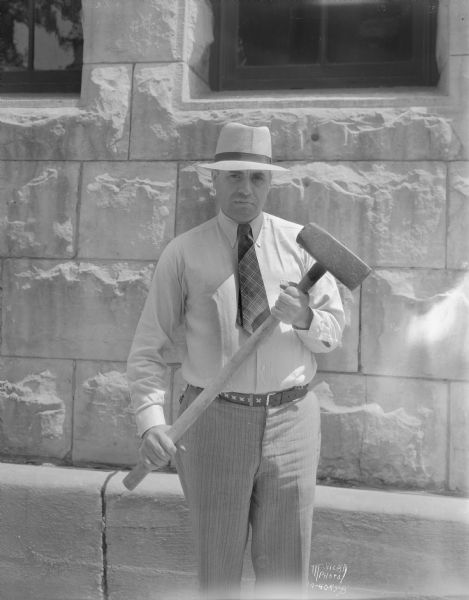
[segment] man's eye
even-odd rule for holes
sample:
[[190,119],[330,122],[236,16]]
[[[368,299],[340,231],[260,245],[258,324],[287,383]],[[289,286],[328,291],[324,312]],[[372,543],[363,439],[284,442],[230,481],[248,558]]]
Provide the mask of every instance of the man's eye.
[[253,181],[256,183],[260,183],[264,181],[265,179],[265,178],[264,174],[260,173],[258,174],[254,174],[253,177]]

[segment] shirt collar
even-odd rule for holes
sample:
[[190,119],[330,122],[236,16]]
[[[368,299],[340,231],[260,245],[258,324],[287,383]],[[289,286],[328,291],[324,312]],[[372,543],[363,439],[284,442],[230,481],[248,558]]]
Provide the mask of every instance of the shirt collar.
[[[219,225],[227,237],[232,247],[236,246],[237,238],[237,233],[238,223],[231,219],[220,210],[217,217]],[[262,212],[254,218],[250,223],[254,241],[256,241],[260,233],[263,223],[263,212]]]

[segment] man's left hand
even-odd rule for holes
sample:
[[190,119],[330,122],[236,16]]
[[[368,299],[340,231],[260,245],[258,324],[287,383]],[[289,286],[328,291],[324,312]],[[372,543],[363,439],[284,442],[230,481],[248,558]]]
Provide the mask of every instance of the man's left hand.
[[284,323],[290,324],[299,329],[309,329],[313,318],[313,314],[309,304],[309,294],[302,292],[293,282],[280,284],[281,291],[275,305],[270,313]]

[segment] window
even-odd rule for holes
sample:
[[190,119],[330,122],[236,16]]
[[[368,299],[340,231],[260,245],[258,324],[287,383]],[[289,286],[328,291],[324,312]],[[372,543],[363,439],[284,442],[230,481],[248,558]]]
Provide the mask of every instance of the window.
[[212,89],[221,90],[248,89],[295,89],[347,87],[410,86],[435,86],[438,79],[435,56],[437,0],[212,0],[215,17],[215,42],[211,57],[210,76]]
[[81,24],[81,0],[0,0],[0,93],[20,92],[75,93],[80,92],[83,46],[83,36]]

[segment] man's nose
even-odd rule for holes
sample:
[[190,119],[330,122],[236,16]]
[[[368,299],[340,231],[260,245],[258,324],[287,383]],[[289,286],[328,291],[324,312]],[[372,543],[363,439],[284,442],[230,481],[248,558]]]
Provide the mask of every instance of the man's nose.
[[244,177],[246,178],[243,178],[240,184],[240,192],[246,195],[250,195],[252,190],[251,187],[251,183],[249,177]]

